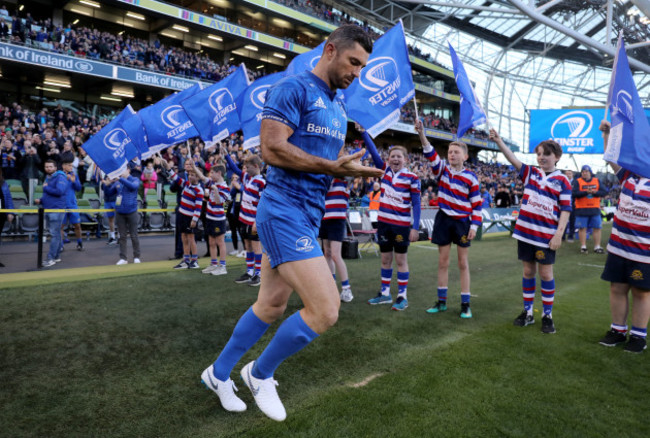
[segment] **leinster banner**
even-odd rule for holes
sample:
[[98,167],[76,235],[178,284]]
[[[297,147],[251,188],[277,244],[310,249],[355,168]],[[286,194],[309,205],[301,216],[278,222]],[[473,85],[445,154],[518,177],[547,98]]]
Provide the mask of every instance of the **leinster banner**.
[[294,57],[285,71],[287,76],[298,74],[306,70],[311,71],[316,66],[322,55],[326,42],[324,40],[319,46],[303,54]]
[[97,166],[112,179],[118,177],[126,170],[129,159],[126,157],[134,157],[138,155],[137,151],[123,127],[123,122],[128,119],[135,116],[130,104],[116,117],[96,134],[91,137],[87,142],[83,144],[83,148]]
[[237,108],[236,100],[249,84],[246,67],[242,64],[235,71],[224,79],[216,83],[181,102],[182,106],[203,140],[210,145],[227,137],[232,133],[238,131],[241,126]]
[[366,66],[362,70],[359,78],[343,91],[348,110],[349,118],[359,123],[373,138],[389,128],[399,120],[400,108],[415,96],[415,90],[409,57],[402,23],[401,21],[376,41]]
[[608,97],[608,104],[611,116],[611,127],[607,151],[604,155],[604,159],[617,164],[625,169],[650,179],[650,125],[644,111],[628,62],[621,31],[617,46],[617,52],[614,64]]
[[264,107],[267,90],[286,75],[283,71],[273,74],[267,75],[258,79],[251,84],[246,89],[240,96],[237,103],[237,109],[241,123],[241,127],[243,131],[244,139],[243,148],[247,149],[258,146],[260,143],[259,133],[260,134],[261,119],[262,111]]
[[141,110],[139,113],[145,128],[150,153],[152,154],[166,148],[190,139],[199,135],[199,134],[180,103],[184,100],[198,93],[201,89],[201,85],[197,84],[181,92],[173,94],[152,105]]
[[602,135],[598,128],[604,114],[603,109],[560,109],[558,110],[530,110],[530,138],[529,151],[532,153],[537,145],[542,141],[551,139],[559,143],[564,153],[577,154],[603,154],[603,142]]

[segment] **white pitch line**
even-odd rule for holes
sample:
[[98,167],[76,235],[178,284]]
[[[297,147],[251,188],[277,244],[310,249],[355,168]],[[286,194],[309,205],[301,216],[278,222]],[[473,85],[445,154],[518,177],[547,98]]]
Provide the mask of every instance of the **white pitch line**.
[[600,268],[604,268],[604,265],[587,264],[579,263],[577,264],[580,266],[584,266]]
[[359,388],[365,386],[373,380],[384,375],[384,373],[377,373],[369,376],[360,382],[348,385],[351,387],[354,388]]
[[436,246],[429,246],[413,245],[413,247],[418,248],[424,249],[437,251],[438,249],[438,247]]

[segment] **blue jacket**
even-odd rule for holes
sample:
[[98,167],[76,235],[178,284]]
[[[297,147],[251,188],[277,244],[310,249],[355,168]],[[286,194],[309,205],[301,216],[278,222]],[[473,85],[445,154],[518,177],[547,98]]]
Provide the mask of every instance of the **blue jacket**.
[[[3,195],[4,201],[1,208],[4,209],[13,209],[14,207],[13,201],[10,190],[9,186],[6,182],[1,186],[1,190]],[[6,213],[0,213],[0,215],[4,214]]]
[[130,214],[136,212],[138,208],[137,199],[140,180],[135,177],[130,175],[128,178],[120,178],[117,183],[114,184],[117,190],[118,196],[122,196],[120,206],[116,205],[116,212],[122,214]]
[[104,202],[115,202],[117,195],[117,191],[116,184],[114,184],[106,185],[102,180],[101,184],[101,188],[104,193]]
[[62,209],[66,208],[66,195],[68,184],[67,178],[64,172],[60,171],[57,171],[46,178],[45,183],[48,184],[43,186],[43,195],[41,199],[41,205],[47,209]]
[[66,208],[74,208],[74,209],[78,208],[77,201],[76,192],[81,191],[81,185],[78,175],[74,172],[71,173],[75,175],[75,180],[76,181],[72,182],[66,179],[68,186],[66,193]]

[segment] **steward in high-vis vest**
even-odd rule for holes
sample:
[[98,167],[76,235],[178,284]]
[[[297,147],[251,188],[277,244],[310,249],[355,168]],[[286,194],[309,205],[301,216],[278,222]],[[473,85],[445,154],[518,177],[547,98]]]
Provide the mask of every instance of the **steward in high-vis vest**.
[[601,238],[602,219],[600,211],[600,201],[607,193],[598,179],[594,177],[591,169],[588,165],[584,165],[581,170],[581,177],[574,179],[572,193],[575,203],[575,222],[576,226],[579,230],[579,238],[581,246],[580,252],[584,254],[589,253],[586,246],[587,228],[591,228],[593,233],[594,243],[594,252],[598,254],[603,254],[605,250],[600,246]]

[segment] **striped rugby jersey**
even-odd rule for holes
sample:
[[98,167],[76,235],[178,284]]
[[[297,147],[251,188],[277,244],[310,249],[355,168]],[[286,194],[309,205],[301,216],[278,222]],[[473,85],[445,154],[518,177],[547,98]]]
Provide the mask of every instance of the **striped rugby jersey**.
[[348,208],[350,193],[346,181],[342,179],[334,178],[326,195],[325,200],[325,213],[322,220],[337,219],[346,219],[346,216]]
[[178,182],[183,189],[180,200],[179,213],[188,216],[192,216],[198,220],[200,216],[204,197],[202,187],[199,185],[193,185],[187,180],[180,177],[176,172],[172,171],[171,176],[171,180],[174,182]]
[[568,179],[560,170],[556,170],[547,175],[539,168],[523,164],[520,170],[519,175],[525,185],[522,205],[515,226],[513,237],[520,240],[542,248],[548,248],[550,241],[556,232],[561,211],[571,211],[571,185]]
[[412,199],[413,195],[419,195],[421,190],[421,184],[418,176],[411,172],[407,168],[403,168],[395,173],[387,163],[383,163],[382,170],[385,171],[381,181],[381,188],[380,205],[378,213],[378,221],[394,225],[407,227],[411,225],[412,221],[411,215]]
[[266,183],[264,177],[260,174],[252,176],[245,171],[242,176],[242,180],[244,187],[241,203],[239,218],[240,222],[252,226],[255,222],[257,212],[257,208],[261,194],[265,187]]
[[225,182],[216,182],[210,181],[206,184],[206,188],[209,189],[209,195],[207,195],[207,199],[206,218],[210,220],[217,221],[225,220],[224,203],[231,199],[230,190],[228,186]]
[[423,153],[430,162],[434,178],[438,180],[439,186],[438,201],[440,209],[446,214],[454,219],[462,219],[470,217],[471,221],[471,228],[476,231],[480,225],[481,227],[482,219],[481,213],[483,200],[480,194],[480,188],[477,175],[471,170],[463,168],[460,172],[456,172],[451,169],[446,160],[442,160],[434,148],[432,151]]
[[608,252],[630,260],[646,263],[650,263],[650,180],[632,173],[624,169],[620,169],[617,176],[621,182],[621,191],[617,208],[615,213],[612,232],[607,248]]

